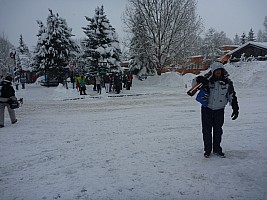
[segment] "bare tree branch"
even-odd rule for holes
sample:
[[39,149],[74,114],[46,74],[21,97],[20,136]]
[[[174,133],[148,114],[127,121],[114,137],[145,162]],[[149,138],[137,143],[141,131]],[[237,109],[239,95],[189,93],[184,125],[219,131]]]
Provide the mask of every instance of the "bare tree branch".
[[[131,46],[132,52],[139,52],[147,60],[153,63],[153,67],[159,68],[163,67],[165,63],[168,59],[181,59],[184,57],[185,53],[192,44],[199,34],[201,30],[201,20],[196,14],[196,0],[129,0],[129,6],[125,13],[125,17],[124,21],[133,37],[132,38]],[[140,43],[137,41],[143,41]]]

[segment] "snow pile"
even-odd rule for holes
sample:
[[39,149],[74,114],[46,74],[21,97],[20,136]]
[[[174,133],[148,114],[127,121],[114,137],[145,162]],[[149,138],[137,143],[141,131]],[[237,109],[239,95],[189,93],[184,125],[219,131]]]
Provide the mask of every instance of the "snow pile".
[[184,82],[182,76],[180,74],[173,72],[167,72],[169,73],[164,73],[159,76],[155,75],[157,76],[148,77],[146,81],[149,85],[159,86],[174,87],[180,87],[184,85]]
[[185,85],[186,83],[187,87],[189,87],[190,88],[192,84],[192,80],[196,77],[196,75],[191,73],[186,73],[188,74],[183,75],[183,80]]
[[[225,67],[230,76],[229,77],[234,83],[235,87],[247,88],[262,87],[267,87],[267,61],[252,61],[250,62],[241,62],[226,64]],[[134,84],[141,86],[164,86],[176,88],[181,87],[191,87],[192,81],[197,75],[189,73],[182,76],[178,73],[174,72],[167,72],[169,73],[164,73],[160,76],[157,75],[148,77],[142,81],[139,81],[136,77]],[[204,75],[208,70],[200,74]]]
[[79,95],[79,91],[75,90],[77,89],[73,90],[72,87],[73,87],[72,84],[68,84],[68,88],[70,89],[65,89],[67,88],[60,83],[54,90],[53,97],[54,100],[60,100],[68,98],[72,98]]
[[135,76],[133,84],[139,86],[147,87],[156,86],[154,87],[161,86],[173,88],[184,87],[185,81],[183,76],[178,73],[174,72],[166,72],[168,73],[164,73],[159,76],[159,75],[152,76],[148,76],[147,78],[142,81],[138,80],[137,76],[136,78]]
[[254,61],[250,62],[240,62],[228,64],[225,65],[225,69],[227,70],[230,75],[229,79],[230,78],[233,82],[236,87],[246,88],[263,87],[263,88],[267,87],[267,62],[265,61]]

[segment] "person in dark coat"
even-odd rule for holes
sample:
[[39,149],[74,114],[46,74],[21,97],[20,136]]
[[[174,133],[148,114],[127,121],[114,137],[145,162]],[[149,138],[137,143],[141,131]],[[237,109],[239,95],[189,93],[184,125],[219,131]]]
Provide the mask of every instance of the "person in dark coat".
[[111,80],[109,79],[111,79],[109,75],[110,74],[106,74],[104,77],[105,90],[107,94],[108,93],[110,92],[110,84]]
[[128,76],[129,75],[125,74],[123,76],[123,81],[122,79],[123,83],[123,88],[126,88],[128,81],[129,81]]
[[0,94],[0,128],[4,127],[4,117],[5,107],[7,107],[12,124],[16,123],[17,121],[14,109],[11,109],[9,102],[11,99],[16,100],[15,91],[13,87],[12,86],[12,78],[11,76],[7,76],[4,81],[1,82],[0,87],[1,87]]
[[122,78],[121,77],[117,72],[114,77],[114,84],[116,93],[119,94],[122,88]]
[[[232,107],[233,111],[231,116],[233,121],[237,118],[239,114],[239,108],[235,90],[234,89],[233,82],[228,78],[229,74],[227,72],[224,68],[223,64],[219,62],[215,62],[211,64],[211,76],[208,80],[205,76],[198,76],[195,82],[203,84],[202,90],[206,90],[205,96],[200,97],[200,99],[205,99],[204,104],[202,101],[201,113],[202,125],[202,129],[204,145],[204,155],[206,158],[209,157],[213,149],[213,153],[221,157],[226,157],[222,150],[221,143],[223,131],[222,127],[224,123],[224,113],[225,107],[229,102]],[[197,100],[199,98],[197,95]],[[211,135],[213,131],[213,136]]]

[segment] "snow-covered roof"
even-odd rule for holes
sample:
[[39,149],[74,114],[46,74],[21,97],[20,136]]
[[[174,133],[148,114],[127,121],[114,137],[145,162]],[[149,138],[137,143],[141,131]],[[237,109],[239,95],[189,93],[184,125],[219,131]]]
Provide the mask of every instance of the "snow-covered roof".
[[226,55],[230,55],[238,51],[244,47],[251,44],[252,45],[267,49],[267,42],[255,42],[249,41],[251,42],[248,42],[233,50],[227,53]]

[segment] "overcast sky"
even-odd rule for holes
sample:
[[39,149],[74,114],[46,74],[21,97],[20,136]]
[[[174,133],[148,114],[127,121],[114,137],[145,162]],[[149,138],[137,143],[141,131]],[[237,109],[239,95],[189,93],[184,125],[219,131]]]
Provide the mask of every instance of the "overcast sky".
[[[12,44],[18,47],[19,35],[22,34],[25,42],[31,50],[33,45],[36,45],[38,28],[36,20],[40,20],[46,23],[46,19],[48,15],[48,8],[52,9],[54,13],[58,13],[61,17],[66,19],[68,26],[72,28],[72,33],[79,38],[85,36],[81,28],[86,26],[88,24],[84,16],[93,17],[95,8],[98,6],[104,5],[104,10],[111,24],[116,30],[119,35],[120,39],[122,39],[124,34],[123,30],[122,13],[125,9],[128,0],[0,0],[0,33],[5,35]],[[233,39],[237,33],[240,37],[244,31],[247,35],[251,27],[256,35],[260,29],[263,30],[264,17],[267,16],[267,0],[198,0],[198,8],[197,12],[202,19],[206,30],[212,27],[219,31],[224,31],[229,38]]]

